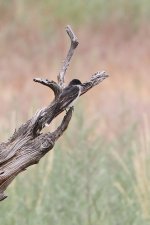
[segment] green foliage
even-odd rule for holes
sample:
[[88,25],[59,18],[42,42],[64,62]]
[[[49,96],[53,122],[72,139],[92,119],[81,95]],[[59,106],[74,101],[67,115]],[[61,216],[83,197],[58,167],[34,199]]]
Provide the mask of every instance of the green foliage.
[[40,164],[30,168],[16,179],[9,188],[8,192],[9,198],[0,203],[0,224],[7,225],[17,224],[28,225],[54,224],[61,225],[100,225],[98,224],[111,225],[121,224],[130,225],[148,225],[150,222],[150,204],[148,200],[150,198],[149,183],[149,174],[148,170],[149,160],[148,155],[142,151],[138,141],[135,141],[137,133],[135,125],[122,133],[115,141],[109,141],[102,137],[93,129],[93,125],[88,127],[83,118],[83,114],[78,114],[73,120],[65,136],[63,136],[52,151],[45,158],[41,160]]
[[39,23],[44,28],[49,28],[57,25],[72,24],[73,26],[77,26],[86,25],[90,23],[92,25],[99,26],[103,24],[111,22],[113,20],[119,23],[129,22],[131,26],[138,26],[144,21],[148,20],[150,15],[149,13],[150,9],[150,4],[148,0],[134,0],[130,1],[122,0],[112,0],[108,1],[102,0],[87,0],[83,1],[79,0],[65,0],[61,1],[57,0],[54,1],[50,0],[39,1],[31,0],[17,0],[13,1],[7,0],[0,0],[0,18],[2,19],[6,17],[10,18],[10,23],[17,22],[25,23],[29,24],[34,22],[34,24]]

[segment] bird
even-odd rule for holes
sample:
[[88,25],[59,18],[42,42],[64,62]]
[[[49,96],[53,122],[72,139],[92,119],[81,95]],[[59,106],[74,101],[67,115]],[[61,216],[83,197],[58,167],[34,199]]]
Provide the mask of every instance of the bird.
[[71,80],[67,87],[63,89],[63,91],[60,96],[59,98],[59,102],[63,105],[63,101],[66,106],[67,103],[67,105],[66,109],[68,110],[73,106],[74,106],[75,103],[79,97],[81,93],[82,89],[82,85],[81,81],[77,79],[72,79],[74,80]]
[[[79,97],[81,93],[82,89],[82,85],[81,81],[77,79],[72,79],[74,80],[71,80],[67,87],[65,87],[57,100],[58,101],[55,106],[55,109],[54,110],[56,115],[60,107],[66,109],[66,113],[71,107],[73,107],[75,103]],[[46,127],[49,126],[49,121],[47,121],[45,125]]]

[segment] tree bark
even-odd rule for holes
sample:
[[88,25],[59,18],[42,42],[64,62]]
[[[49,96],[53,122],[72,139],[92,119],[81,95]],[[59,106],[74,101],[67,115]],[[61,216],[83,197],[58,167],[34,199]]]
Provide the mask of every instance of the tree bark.
[[[73,55],[74,51],[78,44],[78,40],[70,26],[67,26],[66,31],[69,36],[71,41],[71,45],[65,60],[57,78],[59,82],[50,81],[46,79],[36,78],[35,77],[34,81],[42,84],[50,88],[54,93],[54,99],[51,104],[44,108],[40,110],[30,119],[25,123],[17,130],[15,130],[14,134],[10,137],[8,141],[0,144],[0,201],[5,199],[7,197],[4,192],[13,180],[20,172],[24,171],[28,167],[34,164],[37,164],[42,157],[53,148],[55,144],[59,137],[63,135],[64,132],[67,128],[71,119],[73,111],[73,107],[70,108],[66,113],[59,127],[53,132],[42,133],[42,129],[48,124],[49,125],[55,117],[56,117],[61,113],[68,107],[69,101],[69,96],[66,96],[65,103],[60,102],[59,97],[65,87],[65,75],[71,59]],[[93,87],[103,81],[103,80],[109,76],[104,72],[97,72],[92,76],[90,80],[82,84],[82,90],[80,95],[84,94]]]

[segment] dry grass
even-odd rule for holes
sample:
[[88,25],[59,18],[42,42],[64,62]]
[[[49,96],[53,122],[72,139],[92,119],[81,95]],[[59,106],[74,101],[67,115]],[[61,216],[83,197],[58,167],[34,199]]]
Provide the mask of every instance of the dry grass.
[[[141,122],[142,113],[149,114],[149,74],[150,70],[149,63],[149,52],[150,50],[149,41],[146,35],[146,31],[139,30],[137,34],[128,35],[118,27],[119,32],[117,34],[117,25],[113,27],[114,33],[110,33],[109,27],[104,30],[95,32],[89,29],[83,30],[78,30],[78,34],[80,42],[78,49],[74,57],[67,76],[67,82],[74,77],[80,78],[83,81],[87,80],[96,70],[105,70],[112,76],[104,81],[101,86],[97,87],[89,93],[87,97],[83,97],[84,106],[93,117],[98,117],[100,121],[100,125],[98,129],[102,131],[102,134],[106,133],[112,137],[120,132],[120,124],[125,130],[129,124]],[[32,82],[32,78],[37,77],[46,77],[50,79],[56,79],[60,66],[66,52],[68,45],[66,38],[65,33],[62,34],[57,31],[59,34],[53,39],[47,40],[40,34],[35,34],[35,41],[28,40],[28,36],[32,35],[32,31],[26,36],[17,35],[17,39],[6,42],[1,41],[0,46],[5,45],[5,55],[1,56],[0,66],[1,74],[1,102],[3,106],[0,110],[2,121],[5,125],[8,118],[12,111],[17,111],[24,120],[29,116],[29,108],[30,114],[38,108],[49,103],[52,98],[52,93],[43,87]],[[87,35],[90,39],[87,42]],[[61,40],[60,35],[63,37]]]

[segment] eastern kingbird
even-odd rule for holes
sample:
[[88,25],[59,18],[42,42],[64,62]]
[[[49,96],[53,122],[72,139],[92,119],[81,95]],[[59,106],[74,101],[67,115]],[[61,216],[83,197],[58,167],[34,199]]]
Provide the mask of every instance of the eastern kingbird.
[[68,109],[73,106],[75,102],[79,97],[81,93],[82,89],[82,85],[81,81],[77,79],[73,79],[68,85],[67,87],[63,89],[62,93],[60,95],[58,101],[60,102],[57,104],[61,104],[61,106],[62,108],[64,104],[64,108],[65,106],[67,110]]
[[[66,88],[64,88],[58,99],[58,103],[56,103],[55,109],[56,113],[60,106],[63,108],[63,107],[67,109],[65,110],[69,110],[73,105],[74,107],[74,104],[79,97],[81,93],[82,89],[82,85],[81,81],[77,79],[73,79],[68,85]],[[49,121],[47,121],[45,125],[46,126],[50,125],[49,124]]]
[[69,102],[70,102],[68,106],[67,107],[68,110],[70,107],[74,106],[74,105],[76,101],[79,97],[81,93],[82,89],[82,85],[81,81],[77,79],[73,79],[69,84],[63,91],[62,95],[64,96],[65,95],[69,96]]
[[74,106],[74,104],[79,97],[81,93],[82,89],[82,88],[81,84],[82,85],[81,81],[77,79],[74,79],[71,81],[70,82],[66,88],[65,87],[59,97],[59,101],[62,106],[65,105],[67,105],[66,109],[68,109],[73,106]]

